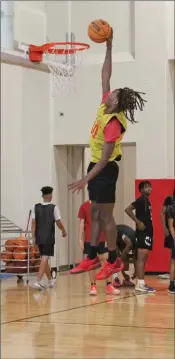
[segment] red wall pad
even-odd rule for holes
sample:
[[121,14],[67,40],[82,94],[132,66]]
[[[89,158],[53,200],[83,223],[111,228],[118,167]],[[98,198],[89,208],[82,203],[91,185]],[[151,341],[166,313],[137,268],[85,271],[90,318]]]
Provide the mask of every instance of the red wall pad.
[[[152,193],[150,197],[150,201],[152,205],[152,211],[154,231],[154,241],[153,250],[150,254],[146,266],[146,272],[169,272],[169,267],[170,253],[168,249],[164,248],[164,236],[160,219],[160,214],[163,203],[166,196],[172,195],[175,185],[175,179],[144,179],[145,180],[149,180],[152,185]],[[138,188],[139,183],[144,180],[135,180],[135,191],[136,197],[137,199],[140,195]]]

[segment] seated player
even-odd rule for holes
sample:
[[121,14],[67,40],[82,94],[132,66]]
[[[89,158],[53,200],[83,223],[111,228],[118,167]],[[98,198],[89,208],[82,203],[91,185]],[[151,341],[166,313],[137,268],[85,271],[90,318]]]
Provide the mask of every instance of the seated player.
[[[81,205],[78,213],[78,217],[80,221],[79,224],[79,238],[78,238],[80,249],[82,250],[85,257],[87,256],[90,244],[91,232],[91,201],[87,201]],[[98,242],[97,252],[99,257],[102,264],[104,263],[106,258],[105,253],[107,253],[108,249],[105,245],[105,236],[104,232],[101,232]],[[97,295],[96,279],[95,275],[97,271],[93,270],[89,272],[89,277],[91,285],[89,294],[92,295]],[[120,293],[120,291],[114,288],[112,284],[112,278],[109,277],[106,281],[106,294],[112,294],[116,295]]]
[[123,264],[117,256],[116,249],[116,225],[113,216],[113,212],[115,201],[116,184],[118,179],[119,171],[118,161],[122,158],[121,148],[120,144],[127,129],[127,122],[135,123],[134,112],[138,109],[143,110],[145,100],[141,97],[141,93],[137,92],[127,87],[114,89],[111,93],[110,86],[110,80],[112,72],[112,38],[107,40],[106,45],[106,55],[102,70],[102,102],[98,110],[97,116],[91,131],[90,143],[91,151],[91,161],[88,167],[88,174],[81,179],[69,185],[68,188],[74,192],[78,192],[84,188],[88,184],[89,199],[92,201],[92,208],[91,215],[92,225],[91,244],[89,248],[87,257],[75,268],[69,272],[75,274],[89,271],[101,267],[100,261],[97,255],[98,240],[102,227],[104,231],[108,249],[108,258],[101,270],[96,276],[96,280],[103,280],[108,278],[114,273],[121,271],[123,268]]
[[169,293],[175,294],[175,188],[174,190],[173,197],[173,201],[172,205],[168,207],[168,225],[169,231],[171,235],[172,239],[171,257],[170,274],[170,284],[168,289]]
[[[139,185],[139,189],[141,196],[128,206],[125,211],[128,215],[136,224],[136,251],[137,255],[136,262],[136,272],[137,284],[135,287],[135,292],[151,293],[155,293],[155,289],[147,286],[144,281],[145,269],[145,265],[147,260],[148,254],[152,249],[153,243],[153,232],[152,215],[151,204],[149,200],[149,197],[152,191],[152,187],[150,181],[142,181]],[[135,214],[132,212],[135,211]]]
[[41,281],[45,273],[48,280],[49,287],[52,288],[56,282],[52,278],[48,262],[49,257],[54,256],[55,234],[55,222],[57,226],[62,232],[62,236],[66,237],[67,233],[62,222],[58,207],[52,203],[51,205],[53,188],[49,187],[44,187],[40,190],[42,191],[43,202],[35,205],[32,210],[32,237],[36,245],[38,245],[41,257],[41,261],[37,278],[36,282],[33,285],[33,287],[40,290],[44,288],[44,286]]
[[135,244],[136,234],[134,230],[130,227],[126,225],[116,225],[117,231],[117,246],[120,252],[120,256],[122,261],[124,264],[124,268],[121,272],[124,278],[124,279],[121,285],[117,272],[113,275],[114,279],[113,283],[114,287],[122,287],[120,286],[135,287],[134,283],[131,282],[129,272],[129,252],[131,251],[135,254],[134,249],[135,251]]
[[[173,199],[173,197],[171,196],[169,196],[165,198],[162,208],[160,217],[165,237],[164,243],[164,247],[169,249],[171,252],[172,246],[172,237],[169,231],[168,224],[168,207],[172,205]],[[170,277],[169,273],[165,274],[159,275],[159,278],[162,279],[169,279]]]

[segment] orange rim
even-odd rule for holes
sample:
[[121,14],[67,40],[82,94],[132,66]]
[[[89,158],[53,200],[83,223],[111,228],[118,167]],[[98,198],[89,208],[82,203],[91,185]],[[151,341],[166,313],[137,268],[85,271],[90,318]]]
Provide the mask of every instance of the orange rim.
[[[73,54],[76,52],[88,50],[90,47],[90,45],[85,43],[77,42],[55,42],[51,43],[47,43],[40,46],[32,45],[29,46],[29,57],[30,61],[42,62],[42,54],[46,52],[52,54],[59,54],[57,55],[65,54],[63,55]],[[77,47],[69,49],[60,48],[62,47],[60,46],[67,46],[65,45],[70,45],[77,46]],[[59,49],[54,48],[55,45],[60,45]]]

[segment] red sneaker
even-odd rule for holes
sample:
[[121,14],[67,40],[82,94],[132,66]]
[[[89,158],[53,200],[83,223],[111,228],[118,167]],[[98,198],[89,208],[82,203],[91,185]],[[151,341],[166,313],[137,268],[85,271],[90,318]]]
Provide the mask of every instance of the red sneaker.
[[97,273],[96,278],[96,280],[102,280],[106,279],[112,275],[113,274],[119,272],[124,269],[124,265],[121,260],[120,258],[116,258],[118,259],[112,264],[107,261],[105,263],[103,267],[99,273]]
[[71,274],[76,274],[89,271],[96,269],[102,266],[101,265],[99,258],[97,257],[92,260],[87,257],[81,262],[81,263],[71,270],[70,271]]
[[106,288],[106,294],[111,294],[116,295],[120,294],[120,290],[119,290],[115,288],[114,287],[112,284],[108,284]]

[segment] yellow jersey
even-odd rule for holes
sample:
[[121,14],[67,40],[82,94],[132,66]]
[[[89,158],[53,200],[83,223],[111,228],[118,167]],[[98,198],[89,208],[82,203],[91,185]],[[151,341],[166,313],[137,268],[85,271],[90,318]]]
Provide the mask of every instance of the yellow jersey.
[[109,162],[113,161],[116,157],[121,156],[122,156],[122,153],[120,144],[121,140],[122,140],[127,128],[127,121],[126,117],[123,112],[117,113],[107,114],[105,113],[106,107],[107,106],[103,103],[102,103],[97,113],[97,116],[94,124],[91,130],[90,142],[91,154],[91,161],[95,163],[99,162],[102,156],[103,147],[105,142],[104,131],[105,126],[106,126],[113,117],[116,117],[122,126],[123,131],[120,137],[116,139],[115,144],[115,146],[110,158],[109,157]]

